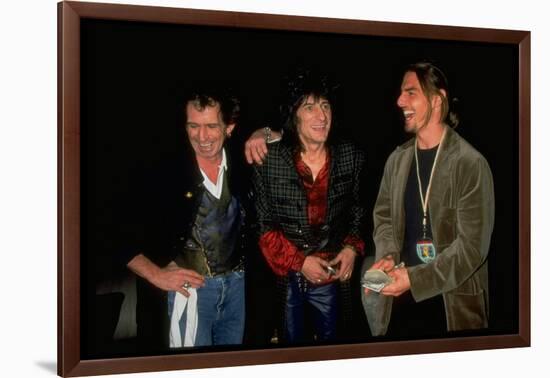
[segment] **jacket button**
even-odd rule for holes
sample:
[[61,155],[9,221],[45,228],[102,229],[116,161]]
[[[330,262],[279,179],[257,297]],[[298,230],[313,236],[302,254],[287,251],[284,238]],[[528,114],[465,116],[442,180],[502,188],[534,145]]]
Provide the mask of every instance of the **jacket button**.
[[309,248],[309,245],[308,244],[304,244],[303,247],[305,249]]
[[298,234],[302,234],[303,233],[302,229],[298,228],[300,229],[297,230]]

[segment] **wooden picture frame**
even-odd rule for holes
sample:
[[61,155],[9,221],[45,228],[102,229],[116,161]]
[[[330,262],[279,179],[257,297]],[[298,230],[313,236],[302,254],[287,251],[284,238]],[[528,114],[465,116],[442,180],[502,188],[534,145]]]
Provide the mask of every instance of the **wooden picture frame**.
[[[63,2],[58,4],[58,136],[59,148],[58,184],[59,190],[58,231],[58,375],[73,376],[123,373],[322,360],[498,348],[524,347],[530,345],[530,32],[524,31],[502,30],[305,17],[123,5],[69,2]],[[512,79],[516,89],[512,123],[518,127],[510,133],[517,137],[513,162],[517,162],[517,168],[503,180],[517,185],[517,189],[510,189],[517,202],[517,212],[505,216],[518,228],[514,240],[518,242],[510,251],[517,266],[506,265],[507,269],[514,269],[509,285],[514,288],[516,301],[512,301],[513,332],[426,340],[384,341],[371,339],[363,343],[258,349],[244,347],[238,350],[206,351],[198,353],[92,359],[83,359],[81,352],[82,317],[81,304],[85,293],[82,289],[82,220],[81,208],[83,188],[82,183],[82,160],[89,151],[83,148],[82,131],[82,69],[81,30],[83,20],[95,20],[172,26],[185,25],[216,28],[223,30],[253,30],[280,33],[303,33],[321,37],[359,39],[363,38],[392,39],[399,42],[424,41],[451,45],[468,44],[482,49],[489,46],[508,46],[513,53],[515,62]],[[389,144],[399,145],[398,139]]]

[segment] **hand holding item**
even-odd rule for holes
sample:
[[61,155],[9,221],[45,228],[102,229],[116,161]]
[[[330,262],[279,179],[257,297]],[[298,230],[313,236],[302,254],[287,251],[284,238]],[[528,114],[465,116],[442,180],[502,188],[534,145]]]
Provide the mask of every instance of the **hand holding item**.
[[394,272],[405,267],[403,262],[397,265],[391,265],[390,269],[388,262],[394,262],[393,258],[383,258],[373,265],[370,269],[366,271],[362,278],[361,283],[364,288],[365,294],[369,294],[370,290],[384,294],[383,289],[388,286],[394,283],[393,271]]
[[354,250],[346,246],[334,259],[329,262],[329,265],[333,267],[339,266],[333,279],[340,279],[340,281],[344,281],[350,279],[353,272],[354,265],[356,254]]
[[315,284],[327,283],[325,282],[332,278],[327,269],[329,267],[329,263],[319,257],[315,256],[307,256],[304,261],[302,267],[301,272],[305,277],[309,281]]
[[165,267],[158,270],[156,275],[150,280],[153,284],[161,289],[168,291],[176,291],[187,297],[189,296],[189,292],[185,290],[191,287],[196,288],[204,286],[204,278],[198,273],[192,270],[181,268],[172,262]]
[[396,265],[395,262],[394,257],[391,255],[386,255],[380,259],[372,265],[368,270],[372,270],[377,269],[387,273],[388,272],[394,269]]
[[407,269],[403,267],[400,267],[389,272],[388,274],[393,282],[386,286],[382,289],[381,294],[389,296],[399,296],[405,292],[410,289],[410,282]]
[[177,291],[188,298],[189,294],[186,288],[192,287],[196,288],[204,286],[204,278],[195,271],[181,268],[173,261],[163,268],[160,267],[143,254],[139,253],[130,260],[127,265],[129,269],[155,286],[166,291]]

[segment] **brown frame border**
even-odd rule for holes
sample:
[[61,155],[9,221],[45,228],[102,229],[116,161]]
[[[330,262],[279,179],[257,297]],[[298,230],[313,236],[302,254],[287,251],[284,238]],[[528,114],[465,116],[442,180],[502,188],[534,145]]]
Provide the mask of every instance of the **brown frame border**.
[[[92,3],[60,2],[58,9],[58,375],[63,376],[76,376],[247,365],[395,355],[518,347],[530,346],[530,84],[530,32],[505,30],[320,18],[143,6]],[[519,72],[519,207],[519,333],[507,335],[397,342],[391,342],[260,350],[248,350],[213,353],[90,360],[80,361],[80,53],[80,18],[90,18],[200,25],[222,26],[380,36],[514,44],[518,46]]]

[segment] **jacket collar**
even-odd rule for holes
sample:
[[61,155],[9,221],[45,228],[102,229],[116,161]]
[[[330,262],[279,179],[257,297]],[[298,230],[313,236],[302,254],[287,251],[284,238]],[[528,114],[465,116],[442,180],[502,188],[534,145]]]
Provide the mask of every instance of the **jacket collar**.
[[[195,154],[191,146],[186,146],[181,149],[178,155],[178,162],[175,168],[176,168],[177,177],[187,182],[187,185],[194,187],[202,186],[203,180],[204,180],[197,162]],[[221,161],[223,166],[225,161],[225,168],[227,172],[227,177],[230,177],[231,168],[234,159],[231,154],[231,150],[226,143],[224,146],[224,152],[225,160]]]
[[[295,166],[294,162],[293,149],[292,147],[283,143],[279,143],[280,155],[283,160],[290,168],[291,166],[295,172]],[[337,173],[338,169],[337,159],[334,158],[338,151],[338,145],[331,144],[328,148],[330,159],[330,168],[331,176],[333,176]]]
[[[293,150],[294,149],[290,146],[284,143],[279,143],[280,155],[283,161],[290,167],[294,168]],[[295,171],[294,169],[292,170]]]
[[[442,146],[442,150],[441,154],[448,152],[455,149],[457,145],[457,134],[455,130],[447,125],[445,125],[446,131],[446,136]],[[397,150],[406,150],[410,148],[414,148],[415,142],[415,137],[409,139],[401,145],[397,147]]]
[[[395,201],[393,211],[399,214],[396,233],[397,231],[399,242],[403,242],[404,230],[404,221],[405,217],[404,210],[404,195],[408,178],[414,157],[415,138],[414,137],[397,147],[396,151],[398,154],[396,161],[392,187],[392,190]],[[442,149],[439,157],[438,168],[434,174],[431,195],[432,200],[437,201],[436,197],[442,198],[445,188],[449,186],[449,182],[452,180],[451,175],[450,164],[455,158],[458,145],[458,135],[453,129],[446,125],[446,136],[441,147]],[[429,206],[430,215],[431,213],[431,207]]]

